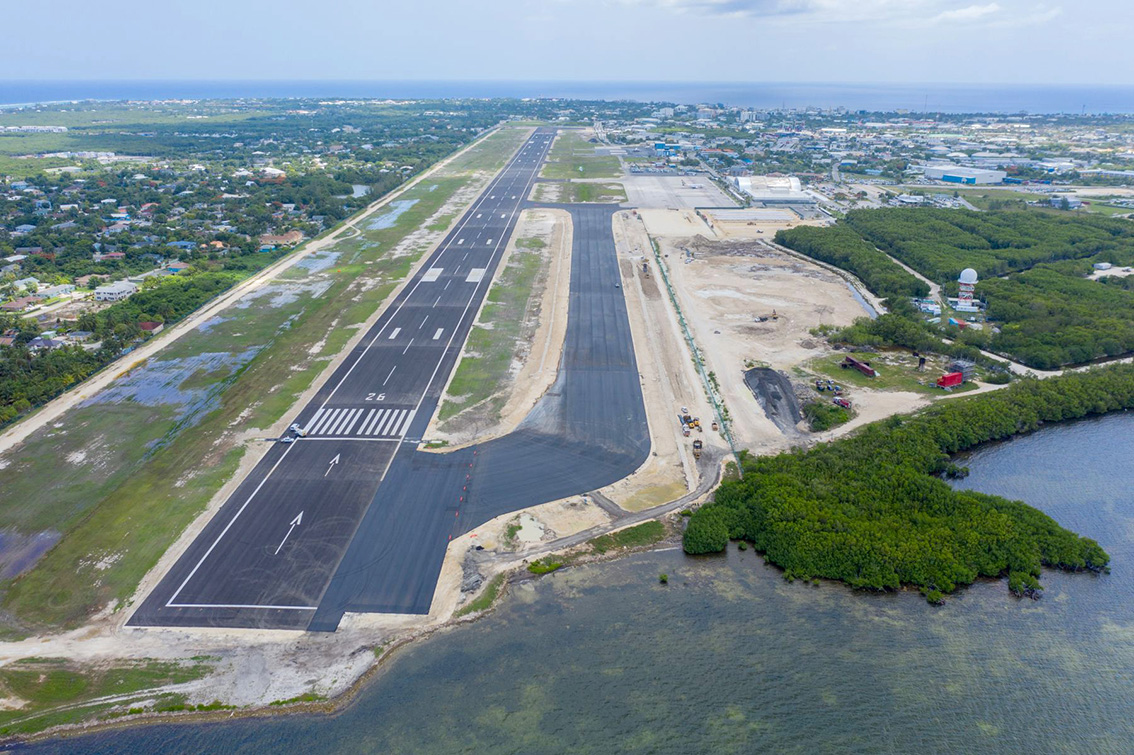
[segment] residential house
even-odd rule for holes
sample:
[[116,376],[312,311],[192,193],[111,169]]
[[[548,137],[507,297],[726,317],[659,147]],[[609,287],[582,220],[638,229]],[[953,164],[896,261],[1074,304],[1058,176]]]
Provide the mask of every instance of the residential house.
[[139,322],[139,326],[142,331],[149,334],[154,335],[158,334],[163,331],[164,327],[163,323],[151,321]]
[[21,312],[38,304],[38,300],[32,296],[23,296],[4,303],[0,305],[0,309],[6,312]]
[[100,286],[95,291],[95,300],[115,302],[124,300],[138,291],[138,287],[134,283],[127,281],[120,281]]
[[71,284],[63,284],[59,285],[41,287],[31,296],[39,300],[45,300],[72,293],[75,289],[75,286]]
[[46,338],[42,336],[38,336],[28,341],[28,348],[34,350],[50,350],[59,348],[65,345],[64,341],[51,338]]
[[189,269],[192,266],[188,263],[178,261],[174,261],[167,264],[165,269],[170,272],[175,274],[179,274]]
[[270,246],[274,247],[298,244],[303,238],[302,232],[295,230],[291,230],[281,235],[265,234],[259,238],[261,246]]

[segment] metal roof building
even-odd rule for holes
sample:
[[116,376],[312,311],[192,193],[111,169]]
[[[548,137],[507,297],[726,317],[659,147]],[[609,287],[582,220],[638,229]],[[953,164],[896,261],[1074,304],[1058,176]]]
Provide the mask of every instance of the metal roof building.
[[927,166],[924,170],[925,177],[929,179],[961,184],[997,184],[1002,182],[1007,175],[1006,171],[949,166]]

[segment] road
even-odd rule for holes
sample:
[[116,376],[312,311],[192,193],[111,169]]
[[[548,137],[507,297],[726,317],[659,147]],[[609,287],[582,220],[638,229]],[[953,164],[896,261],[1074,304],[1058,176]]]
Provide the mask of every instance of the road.
[[130,619],[132,625],[255,627],[334,631],[344,611],[428,613],[448,541],[499,514],[604,486],[632,472],[649,454],[648,430],[610,226],[615,205],[567,206],[575,222],[568,329],[558,380],[515,433],[481,445],[441,454],[416,450],[552,140],[554,131],[538,130],[494,180],[296,420],[307,434],[290,444],[277,444],[249,475]]
[[377,200],[329,233],[305,243],[298,249],[251,276],[211,301],[155,338],[148,339],[142,345],[103,368],[99,372],[76,385],[0,433],[0,454],[14,448],[39,430],[55,423],[68,411],[105,388],[124,374],[159,353],[179,338],[196,330],[199,325],[234,304],[250,292],[273,281],[277,276],[303,259],[332,245],[350,231],[359,233],[355,225],[381,209],[452,161],[478,145],[498,130],[494,127],[470,144],[385,196]]

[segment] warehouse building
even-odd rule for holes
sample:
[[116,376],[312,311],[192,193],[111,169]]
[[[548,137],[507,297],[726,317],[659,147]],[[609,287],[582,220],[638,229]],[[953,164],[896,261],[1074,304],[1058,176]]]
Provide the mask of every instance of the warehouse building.
[[765,204],[813,204],[817,201],[813,196],[803,190],[799,179],[794,176],[744,176],[732,178],[737,189],[749,195],[753,201]]
[[964,167],[948,165],[949,166],[927,166],[924,170],[925,177],[929,179],[961,184],[1001,184],[1007,175],[1005,171]]

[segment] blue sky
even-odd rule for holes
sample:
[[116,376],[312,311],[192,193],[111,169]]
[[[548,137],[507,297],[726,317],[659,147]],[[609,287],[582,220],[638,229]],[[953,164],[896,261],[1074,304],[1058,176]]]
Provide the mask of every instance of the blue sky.
[[1132,84],[1134,5],[1128,0],[430,0],[335,0],[331,2],[280,0],[55,0],[45,3],[19,2],[7,6],[1,79],[458,79],[893,82]]

